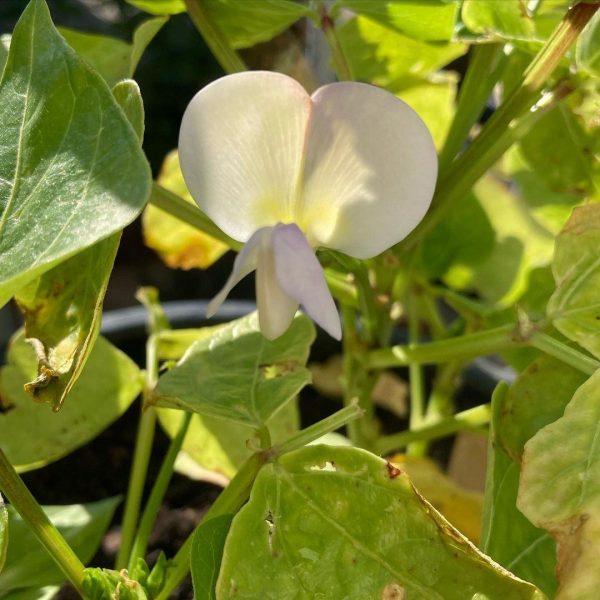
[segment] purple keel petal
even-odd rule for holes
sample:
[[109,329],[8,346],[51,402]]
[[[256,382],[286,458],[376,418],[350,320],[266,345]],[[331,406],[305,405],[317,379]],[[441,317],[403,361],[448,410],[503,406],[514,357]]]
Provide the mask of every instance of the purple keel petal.
[[232,289],[238,282],[257,268],[258,260],[259,250],[263,242],[271,236],[272,227],[264,227],[257,230],[249,239],[235,259],[233,269],[227,281],[221,290],[210,302],[207,309],[207,317],[210,318],[216,313]]
[[307,314],[328,333],[337,340],[341,339],[341,328],[339,316],[333,299],[327,286],[321,266],[301,230],[294,224],[278,224],[273,228],[272,237],[272,244],[276,275],[280,286],[286,294],[300,303]]

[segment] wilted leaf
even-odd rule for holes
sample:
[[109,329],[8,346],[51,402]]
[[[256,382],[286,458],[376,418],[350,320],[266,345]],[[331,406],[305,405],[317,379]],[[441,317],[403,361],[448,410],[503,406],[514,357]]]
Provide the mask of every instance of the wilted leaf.
[[539,431],[525,446],[518,500],[518,507],[532,523],[549,531],[556,541],[558,548],[558,562],[557,569],[559,584],[557,600],[577,600],[596,597],[600,581],[600,573],[596,567],[600,558],[600,447],[598,443],[600,423],[600,373],[596,373],[577,390],[562,417]]
[[598,250],[600,246],[600,206],[595,203],[575,209],[569,221],[556,240],[556,248],[552,266],[557,288],[548,305],[548,315],[553,321],[556,328],[569,338],[577,342],[596,356],[600,358],[600,256]]
[[146,202],[150,189],[150,170],[136,136],[103,80],[76,55],[54,28],[44,0],[32,0],[15,28],[0,88],[0,116],[3,126],[0,137],[0,307],[22,287],[58,263],[118,231],[133,220]]
[[217,598],[246,597],[288,599],[325,597],[362,600],[366,598],[431,598],[447,600],[471,598],[544,598],[533,586],[517,579],[482,555],[429,504],[415,491],[407,475],[390,464],[362,450],[327,446],[310,446],[282,457],[278,463],[265,466],[256,479],[249,501],[234,518],[226,543],[217,589]]
[[513,461],[503,449],[497,435],[497,427],[505,406],[508,386],[502,382],[495,390],[492,401],[492,421],[490,427],[488,462],[483,522],[480,548],[493,559],[516,575],[534,583],[550,597],[554,598],[557,586],[555,573],[556,561],[556,545],[550,535],[545,531],[534,526],[518,509],[516,505],[520,471],[519,464]]
[[296,395],[310,380],[310,374],[305,366],[310,346],[315,336],[314,327],[308,318],[302,315],[297,316],[285,334],[273,341],[268,340],[260,334],[257,313],[252,314],[219,327],[212,335],[199,339],[188,351],[177,365],[159,379],[153,401],[156,405],[168,408],[179,408],[207,416],[227,419],[255,427],[260,427],[279,409]]
[[[4,570],[0,575],[0,589],[4,592],[25,588],[40,587],[60,583],[66,578],[50,555],[37,539],[31,529],[21,518],[13,508],[9,506],[10,543]],[[99,502],[61,506],[49,506],[43,507],[47,515],[73,549],[83,563],[89,561],[95,554],[109,525],[120,498],[110,498]],[[28,590],[23,591],[28,594]]]
[[201,523],[194,535],[191,552],[191,571],[194,590],[194,598],[198,600],[216,600],[215,587],[219,573],[225,543],[234,514],[225,514]]
[[92,439],[107,427],[125,411],[141,390],[141,378],[138,368],[130,359],[101,337],[97,339],[86,365],[71,392],[70,399],[59,413],[52,413],[49,408],[35,403],[23,389],[24,384],[34,378],[37,372],[37,360],[33,350],[21,334],[12,340],[8,356],[9,364],[0,370],[0,405],[4,411],[0,413],[0,436],[2,447],[11,463],[21,472],[38,468],[63,457]]
[[[143,214],[142,224],[145,244],[159,253],[163,261],[170,267],[186,269],[197,268],[205,269],[209,267],[229,249],[226,245],[154,206],[149,204]],[[184,181],[179,164],[178,152],[174,150],[166,156],[158,180],[159,184],[192,204],[195,204]]]

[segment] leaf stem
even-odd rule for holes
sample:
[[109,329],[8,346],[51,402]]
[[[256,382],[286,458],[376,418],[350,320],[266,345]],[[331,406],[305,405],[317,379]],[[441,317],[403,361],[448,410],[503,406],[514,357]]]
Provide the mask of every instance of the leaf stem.
[[84,597],[83,588],[84,566],[68,543],[46,515],[42,508],[32,495],[0,448],[0,489],[5,495],[31,529],[35,535],[80,595]]
[[232,47],[226,37],[212,17],[203,0],[184,0],[186,5],[189,16],[200,33],[211,51],[225,72],[229,74],[248,70],[246,65],[239,55]]
[[405,447],[410,444],[417,442],[423,442],[451,435],[459,431],[467,429],[475,429],[490,422],[491,414],[490,404],[484,404],[458,413],[439,422],[432,424],[424,424],[416,429],[382,437],[378,439],[375,445],[375,453],[385,455]]
[[138,558],[144,558],[146,552],[148,540],[150,535],[173,473],[173,468],[178,454],[181,448],[191,420],[192,414],[184,411],[184,413],[176,435],[171,442],[167,453],[164,459],[160,470],[141,518],[137,533],[130,556],[128,569],[131,572]]
[[331,51],[333,60],[336,68],[336,72],[339,80],[348,81],[353,80],[352,73],[339,39],[337,35],[334,21],[328,12],[323,0],[319,0],[318,5],[318,9],[320,20],[320,25],[325,37]]
[[[410,415],[409,426],[411,431],[417,429],[422,425],[425,412],[425,395],[423,371],[421,363],[414,361],[410,361],[409,366]],[[409,297],[409,309],[408,322],[410,347],[419,344],[420,320],[419,299],[417,290],[412,290]],[[422,443],[413,443],[408,447],[407,452],[412,455],[421,456],[425,453],[425,445]]]
[[589,375],[593,375],[600,366],[600,362],[575,349],[545,333],[539,332],[535,332],[531,337],[529,344],[535,348],[562,361],[563,362]]

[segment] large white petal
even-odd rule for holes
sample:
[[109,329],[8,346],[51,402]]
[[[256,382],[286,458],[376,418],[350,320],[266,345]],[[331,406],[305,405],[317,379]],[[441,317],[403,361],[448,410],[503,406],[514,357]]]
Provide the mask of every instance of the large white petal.
[[390,93],[370,85],[352,82],[325,85],[312,95],[313,109],[308,128],[303,185],[302,211],[299,223],[312,243],[337,249],[357,258],[366,258],[376,255],[404,238],[420,221],[429,207],[434,190],[437,174],[437,156],[431,135],[418,115],[405,103]]
[[263,226],[294,221],[293,206],[301,164],[306,126],[311,108],[310,98],[302,86],[288,76],[270,72],[245,72],[224,77],[210,84],[195,95],[185,112],[180,130],[179,149],[181,168],[190,192],[201,209],[227,234],[239,241],[246,241],[254,231]]
[[256,276],[256,293],[260,330],[267,339],[273,340],[283,334],[289,327],[299,306],[299,302],[287,294],[281,287],[276,273],[274,253],[272,243],[274,228],[269,228],[269,239],[263,237],[259,252]]
[[332,297],[327,286],[322,268],[313,251],[300,229],[294,224],[286,225],[278,224],[273,229],[271,242],[275,261],[275,270],[279,284],[286,294],[300,303],[307,314],[330,335],[336,339],[341,339],[341,327],[339,315]]

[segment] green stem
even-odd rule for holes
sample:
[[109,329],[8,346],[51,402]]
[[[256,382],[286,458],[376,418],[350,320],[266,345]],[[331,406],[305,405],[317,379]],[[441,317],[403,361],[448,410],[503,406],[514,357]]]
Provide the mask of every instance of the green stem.
[[223,232],[193,203],[187,201],[156,183],[152,185],[152,191],[150,199],[150,203],[174,217],[203,232],[224,243],[234,250],[240,250],[243,244],[232,239]]
[[[85,597],[83,592],[84,566],[59,531],[52,523],[25,485],[11,464],[2,450],[0,450],[0,489],[5,495],[31,529],[40,542],[73,586],[81,596]],[[28,557],[24,556],[20,558],[26,562]]]
[[146,379],[143,396],[142,411],[137,434],[132,467],[130,476],[122,526],[122,538],[115,565],[116,570],[124,569],[128,565],[133,545],[135,533],[137,526],[143,492],[154,438],[157,416],[156,409],[146,403],[156,383],[158,376],[157,340],[154,334],[149,337],[146,346]]
[[355,308],[359,308],[358,292],[356,286],[348,281],[348,275],[339,272],[331,268],[327,267],[324,270],[325,277],[332,295],[341,302]]
[[453,416],[434,424],[424,424],[420,428],[383,437],[376,442],[375,452],[381,455],[386,455],[405,447],[411,443],[427,441],[448,436],[465,429],[475,429],[490,422],[491,414],[491,409],[489,404],[485,404],[460,412]]
[[[237,512],[247,500],[257,475],[268,458],[268,452],[260,452],[252,455],[243,465],[203,518],[201,523],[221,515]],[[166,581],[163,588],[154,600],[168,600],[175,589],[185,577],[190,569],[190,555],[193,537],[196,530],[193,531],[181,547],[171,562]]]
[[331,51],[337,74],[339,79],[349,81],[353,80],[352,73],[339,39],[337,35],[334,22],[328,12],[324,2],[321,0],[318,3],[318,8],[320,19],[321,28],[324,33],[327,42]]
[[468,137],[470,130],[482,113],[495,85],[499,78],[506,63],[507,56],[504,52],[504,44],[481,44],[472,46],[469,65],[461,85],[458,97],[456,112],[440,155],[440,171],[443,173],[463,147]]
[[138,558],[143,558],[146,552],[148,540],[150,535],[173,473],[174,463],[181,448],[187,432],[192,415],[191,413],[184,412],[179,428],[176,435],[171,442],[167,454],[164,459],[160,470],[141,518],[137,533],[129,561],[129,571],[131,572]]
[[228,40],[213,19],[203,0],[185,0],[185,2],[189,16],[200,33],[211,51],[225,72],[229,74],[249,70],[239,55],[232,47]]
[[423,364],[436,364],[458,359],[468,359],[495,353],[524,344],[524,341],[519,338],[515,325],[510,324],[485,331],[433,342],[416,345],[399,345],[373,351],[368,354],[368,364],[371,369],[383,369],[391,367],[406,366],[412,363]]
[[600,366],[600,362],[546,334],[539,332],[535,332],[531,337],[529,344],[541,351],[556,358],[569,365],[589,375],[593,375]]
[[269,453],[273,459],[292,451],[301,448],[325,435],[342,427],[363,416],[363,410],[359,407],[357,402],[352,402],[351,404],[320,421],[302,430],[284,442],[271,448]]
[[[412,360],[409,364],[410,417],[409,426],[411,431],[417,429],[422,425],[425,411],[425,395],[423,369],[420,363]],[[408,322],[410,347],[417,345],[419,341],[420,325],[419,294],[413,290],[410,295],[409,306],[409,318]],[[410,455],[422,456],[425,451],[425,445],[422,443],[414,443],[409,446],[407,450]]]

